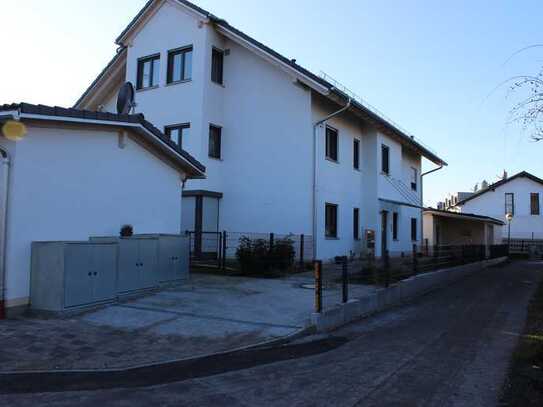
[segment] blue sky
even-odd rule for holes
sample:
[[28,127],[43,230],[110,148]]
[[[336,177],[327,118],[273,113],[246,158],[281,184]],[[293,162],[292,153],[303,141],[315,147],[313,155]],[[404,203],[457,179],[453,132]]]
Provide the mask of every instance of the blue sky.
[[[508,96],[507,87],[495,87],[514,75],[536,73],[543,64],[543,48],[535,48],[521,53],[505,63],[515,51],[536,43],[543,43],[541,24],[543,1],[426,1],[296,0],[257,1],[253,0],[202,0],[197,3],[259,40],[317,73],[322,70],[336,78],[432,148],[449,163],[449,167],[425,178],[425,202],[432,205],[448,192],[471,189],[475,183],[486,179],[491,182],[505,169],[511,174],[525,169],[543,178],[543,142],[534,144],[518,125],[509,123],[509,111],[517,96]],[[144,4],[145,0],[48,0],[2,2],[2,23],[0,29],[3,47],[0,69],[0,103],[21,101],[67,106],[72,104],[112,56],[115,50],[114,39]]]

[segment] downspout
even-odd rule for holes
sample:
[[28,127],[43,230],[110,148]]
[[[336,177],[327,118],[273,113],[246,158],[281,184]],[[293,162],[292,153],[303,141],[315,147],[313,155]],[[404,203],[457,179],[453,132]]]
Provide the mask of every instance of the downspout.
[[313,259],[316,260],[318,238],[317,235],[317,208],[316,204],[317,186],[317,141],[318,133],[317,128],[332,118],[342,113],[350,108],[352,101],[350,97],[347,103],[344,107],[337,111],[316,122],[313,126],[313,177],[312,200],[312,224],[313,246]]
[[6,258],[5,258],[7,243],[7,208],[8,202],[9,180],[10,157],[7,151],[0,146],[0,156],[1,164],[4,168],[2,170],[2,175],[0,197],[0,218],[2,221],[0,225],[0,320],[6,318],[5,305],[6,283]]
[[430,174],[431,173],[441,170],[444,166],[443,162],[439,167],[438,167],[428,171],[421,174],[421,222],[420,220],[421,230],[420,234],[421,236],[421,246],[425,245],[424,244],[424,215],[423,188],[423,177]]

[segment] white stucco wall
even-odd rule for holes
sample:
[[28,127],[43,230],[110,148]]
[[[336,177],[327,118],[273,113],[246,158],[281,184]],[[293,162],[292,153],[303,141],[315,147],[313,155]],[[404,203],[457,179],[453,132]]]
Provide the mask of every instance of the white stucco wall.
[[[515,207],[515,212],[513,220],[511,223],[511,236],[514,238],[521,238],[528,239],[532,237],[532,232],[535,238],[543,238],[543,185],[524,177],[521,177],[510,181],[498,187],[494,191],[490,191],[468,201],[460,207],[461,212],[479,214],[492,217],[507,222],[505,218],[505,193],[514,193]],[[530,193],[538,193],[540,202],[540,215],[530,215]],[[507,225],[502,228],[503,237],[507,237],[508,229]]]
[[[123,224],[133,224],[135,233],[179,233],[181,221],[181,189],[180,174],[130,138],[126,138],[126,147],[119,149],[117,132],[102,129],[50,127],[38,127],[28,125],[28,135],[22,140],[11,146],[12,160],[9,199],[7,251],[6,262],[8,307],[23,304],[28,301],[29,287],[31,241],[84,240],[93,235],[118,235],[120,228]],[[3,138],[0,144],[6,144]]]

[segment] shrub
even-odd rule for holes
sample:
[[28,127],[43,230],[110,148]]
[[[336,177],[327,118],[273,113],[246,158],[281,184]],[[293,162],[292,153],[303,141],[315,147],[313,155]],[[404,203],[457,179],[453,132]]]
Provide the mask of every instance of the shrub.
[[269,240],[265,239],[252,239],[246,236],[242,236],[239,240],[239,244],[236,253],[236,257],[240,265],[242,273],[247,274],[259,274],[263,275],[272,273],[275,271],[286,271],[291,267],[294,261],[295,257],[294,243],[290,236],[276,240],[271,248]]

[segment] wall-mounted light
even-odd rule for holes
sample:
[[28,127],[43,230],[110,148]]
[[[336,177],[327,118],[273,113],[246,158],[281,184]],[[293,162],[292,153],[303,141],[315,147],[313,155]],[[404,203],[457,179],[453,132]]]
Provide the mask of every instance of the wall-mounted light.
[[27,133],[26,126],[22,122],[13,120],[7,120],[2,127],[2,133],[4,136],[6,138],[13,141],[19,141],[23,139]]

